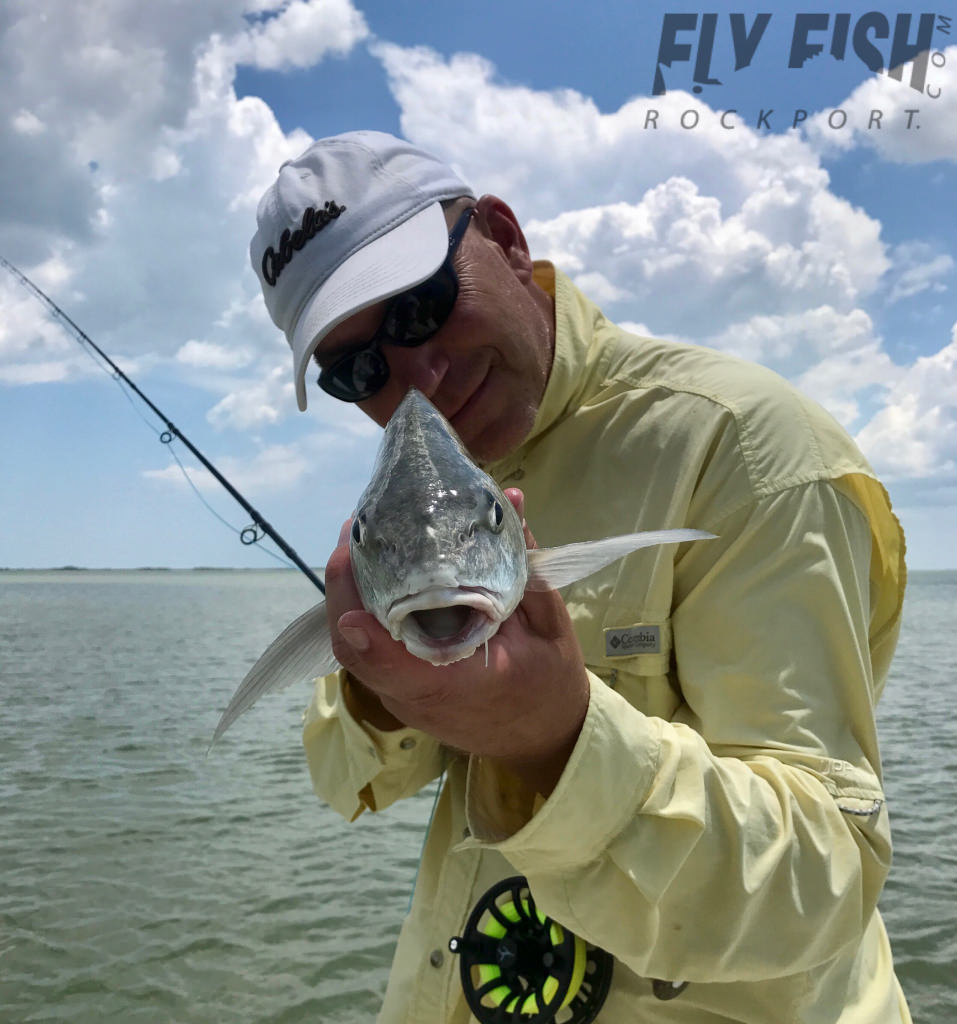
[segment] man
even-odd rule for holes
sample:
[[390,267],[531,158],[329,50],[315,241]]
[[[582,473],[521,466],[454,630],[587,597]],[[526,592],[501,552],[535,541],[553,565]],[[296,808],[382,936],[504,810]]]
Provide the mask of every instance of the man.
[[261,203],[251,253],[270,312],[293,348],[297,404],[306,408],[305,371],[315,358],[322,388],[385,424],[409,387],[416,386],[448,417],[470,450],[527,513],[538,543],[553,545],[637,530],[691,526],[718,534],[717,540],[643,550],[558,594],[528,594],[482,655],[439,669],[408,655],[361,606],[349,567],[346,527],[326,570],[329,616],[342,673],[317,682],[303,737],[316,792],[349,820],[407,796],[447,771],[379,1021],[464,1024],[471,1019],[448,945],[486,889],[506,876],[524,874],[540,910],[615,959],[613,982],[598,1022],[815,1022],[882,1024],[909,1020],[876,904],[888,868],[891,849],[873,712],[897,637],[904,582],[903,539],[882,487],[848,437],[824,412],[770,372],[706,349],[630,336],[613,325],[551,264],[533,261],[515,215],[499,197],[474,195],[449,167],[388,134],[360,132],[321,140],[285,166]]

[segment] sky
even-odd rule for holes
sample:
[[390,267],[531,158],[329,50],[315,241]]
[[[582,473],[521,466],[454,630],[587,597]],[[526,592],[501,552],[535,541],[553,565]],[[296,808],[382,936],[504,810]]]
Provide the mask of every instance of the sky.
[[[0,19],[0,253],[50,296],[232,482],[310,565],[323,565],[369,474],[379,432],[359,411],[311,390],[308,412],[296,411],[289,347],[267,316],[248,257],[257,201],[280,167],[320,136],[363,127],[399,133],[449,161],[477,192],[500,194],[517,212],[535,257],[552,259],[614,320],[642,332],[712,346],[770,366],[828,409],[853,436],[886,486],[906,532],[911,569],[957,568],[957,36],[956,9],[846,3],[824,16],[818,5],[778,2],[768,20],[753,3],[721,4],[486,0],[476,3],[321,0],[4,0]],[[177,443],[188,480],[158,436],[165,426],[103,370],[33,294],[0,267],[0,567],[275,566],[267,551],[238,541],[249,518]]]

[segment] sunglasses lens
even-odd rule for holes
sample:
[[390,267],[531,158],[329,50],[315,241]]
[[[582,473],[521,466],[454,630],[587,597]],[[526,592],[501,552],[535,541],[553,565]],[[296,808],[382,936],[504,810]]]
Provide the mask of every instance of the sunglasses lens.
[[[423,343],[438,331],[450,315],[457,297],[457,281],[453,273],[443,272],[444,268],[434,276],[413,289],[397,296],[388,308],[385,319],[377,334],[379,340],[401,346],[412,347]],[[382,388],[388,379],[389,371],[386,359],[375,344],[350,354],[320,374],[319,385],[328,393],[341,400],[353,402],[368,399]]]
[[344,356],[337,362],[320,373],[318,381],[321,388],[335,398],[349,402],[357,402],[373,397],[389,379],[389,366],[379,347],[383,343],[412,347],[422,344],[439,331],[450,315],[458,297],[458,280],[452,265],[452,257],[463,237],[475,208],[472,207],[462,213],[449,236],[449,249],[444,263],[433,276],[410,289],[395,296],[389,304],[382,323],[372,340],[363,348]]
[[380,352],[374,348],[367,348],[346,356],[337,363],[320,374],[318,383],[327,393],[338,399],[349,402],[361,401],[371,397],[383,387],[389,376],[388,364]]
[[454,274],[441,271],[415,288],[397,296],[388,309],[380,335],[390,343],[402,346],[414,346],[425,342],[439,330],[448,318],[454,306],[457,295],[457,281]]

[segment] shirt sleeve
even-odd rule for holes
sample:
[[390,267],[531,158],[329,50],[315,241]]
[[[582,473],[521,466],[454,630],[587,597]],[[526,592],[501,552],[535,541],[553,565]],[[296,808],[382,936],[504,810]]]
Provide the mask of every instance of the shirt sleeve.
[[494,772],[478,761],[469,766],[469,842],[496,848],[528,879],[540,909],[645,977],[693,981],[753,981],[797,973],[833,958],[845,944],[859,941],[875,907],[890,862],[890,837],[881,785],[873,707],[878,685],[873,676],[868,638],[889,625],[872,621],[871,531],[864,512],[836,488],[817,481],[768,496],[710,526],[720,539],[689,546],[674,567],[673,670],[683,703],[671,721],[648,717],[592,675],[590,705],[577,745],[554,792],[516,828],[504,827],[496,808]]
[[398,800],[414,794],[440,774],[444,766],[442,745],[433,738],[418,730],[408,728],[386,731],[355,719],[345,696],[349,685],[345,670],[316,680],[313,697],[305,713],[303,741],[314,792],[347,820],[353,820],[365,810],[381,810]]

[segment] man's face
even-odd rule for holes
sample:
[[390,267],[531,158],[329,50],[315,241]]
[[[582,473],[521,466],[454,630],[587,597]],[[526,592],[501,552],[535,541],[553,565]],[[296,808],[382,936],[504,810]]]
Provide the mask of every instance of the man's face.
[[[377,424],[385,425],[410,387],[417,387],[448,418],[473,456],[484,463],[503,457],[521,443],[530,431],[550,373],[554,342],[554,316],[550,299],[531,282],[531,263],[524,240],[509,208],[493,197],[484,197],[477,205],[477,211],[453,259],[460,286],[457,301],[447,321],[435,335],[419,347],[381,346],[390,370],[389,379],[376,395],[358,404]],[[386,302],[365,308],[339,325],[321,341],[317,354],[321,366],[328,366],[335,358],[372,337],[383,318]],[[446,213],[450,226],[461,209],[459,205]]]

